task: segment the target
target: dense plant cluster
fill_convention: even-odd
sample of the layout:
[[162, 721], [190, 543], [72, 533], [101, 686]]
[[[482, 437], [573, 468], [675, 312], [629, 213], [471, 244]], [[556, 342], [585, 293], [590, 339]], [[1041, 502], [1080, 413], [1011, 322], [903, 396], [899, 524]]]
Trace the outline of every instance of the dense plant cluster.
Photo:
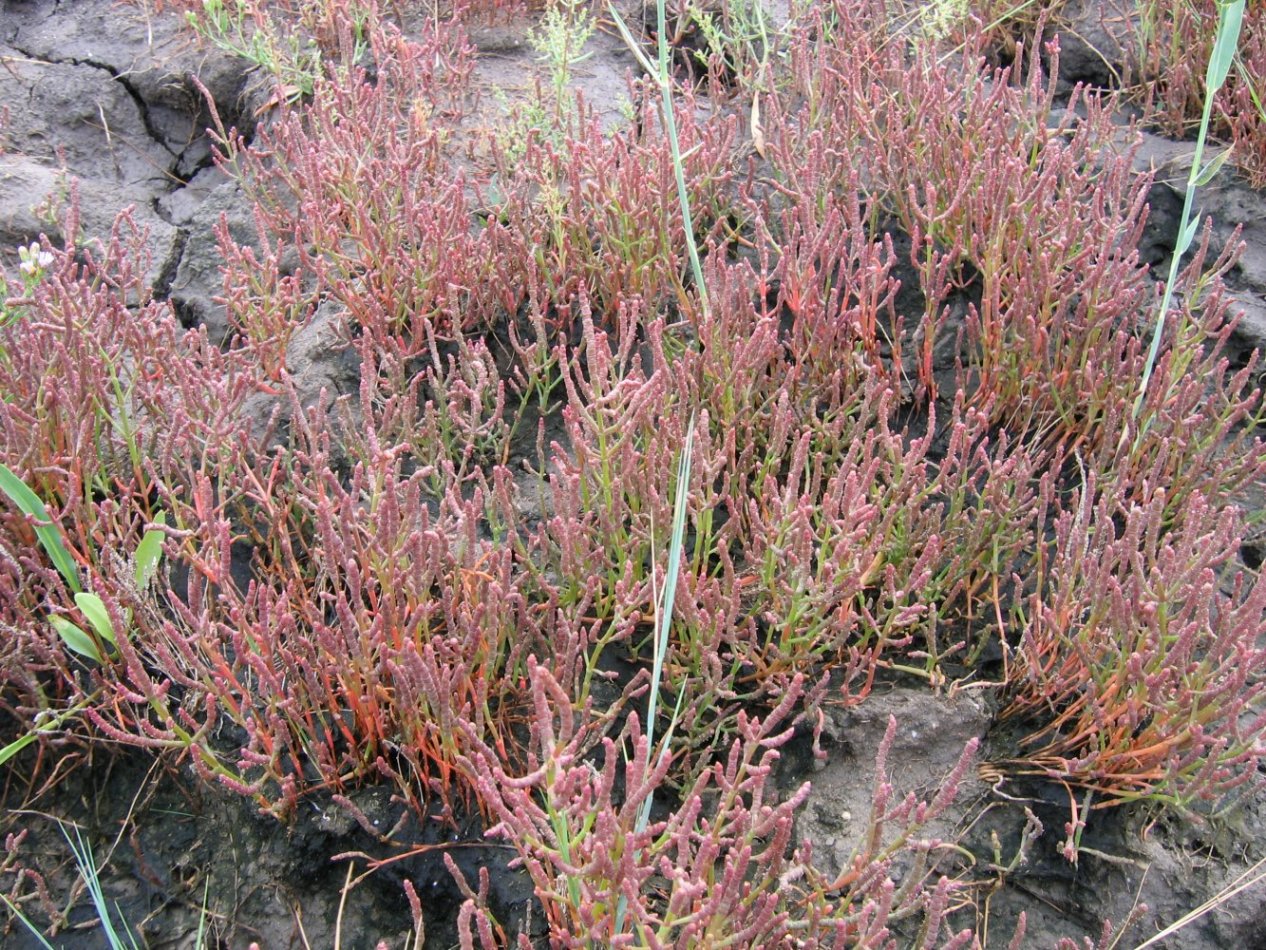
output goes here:
[[[460, 14], [407, 36], [370, 4], [328, 3], [315, 36], [326, 58], [291, 102], [282, 95], [252, 141], [219, 127], [220, 161], [254, 202], [257, 236], [247, 245], [222, 228], [223, 296], [235, 333], [220, 348], [146, 289], [143, 241], [125, 214], [110, 239], [41, 250], [38, 280], [11, 277], [0, 339], [0, 461], [41, 499], [74, 568], [59, 572], [31, 514], [0, 505], [0, 702], [7, 735], [35, 735], [32, 782], [56, 780], [52, 759], [104, 740], [173, 754], [284, 819], [312, 793], [386, 781], [419, 813], [477, 811], [522, 856], [557, 946], [889, 946], [896, 933], [925, 946], [969, 946], [945, 921], [963, 886], [924, 827], [950, 804], [976, 747], [926, 802], [892, 787], [881, 749], [873, 814], [848, 870], [832, 881], [791, 833], [808, 786], [778, 801], [770, 777], [780, 747], [826, 703], [863, 704], [878, 678], [988, 679], [996, 707], [1024, 736], [1004, 770], [1075, 786], [1099, 807], [1139, 798], [1190, 806], [1222, 802], [1257, 775], [1266, 591], [1237, 561], [1246, 526], [1236, 493], [1266, 474], [1254, 364], [1233, 367], [1225, 351], [1235, 319], [1221, 286], [1235, 249], [1213, 261], [1205, 244], [1183, 270], [1155, 374], [1135, 409], [1158, 288], [1133, 249], [1146, 219], [1147, 187], [1099, 97], [1052, 98], [1059, 48], [1021, 49], [1014, 67], [989, 69], [979, 22], [965, 41], [896, 33], [881, 4], [803, 3], [778, 34], [712, 59], [710, 99], [684, 89], [676, 121], [709, 303], [691, 277], [670, 149], [650, 87], [631, 79], [629, 125], [610, 132], [582, 99], [513, 146], [467, 122], [474, 57]], [[304, 392], [291, 366], [297, 333], [328, 319], [360, 370], [355, 393]], [[687, 472], [685, 544], [671, 617], [661, 611], [679, 474]], [[472, 889], [463, 921], [469, 946], [499, 946], [507, 931]], [[165, 537], [158, 575], [141, 583], [133, 554], [148, 530]], [[651, 635], [670, 624], [661, 684], [650, 677]], [[65, 622], [89, 637], [96, 656], [68, 650]], [[649, 689], [661, 690], [661, 723], [644, 722]], [[735, 85], [732, 68], [752, 59], [762, 66]], [[674, 805], [646, 823], [650, 799]]]

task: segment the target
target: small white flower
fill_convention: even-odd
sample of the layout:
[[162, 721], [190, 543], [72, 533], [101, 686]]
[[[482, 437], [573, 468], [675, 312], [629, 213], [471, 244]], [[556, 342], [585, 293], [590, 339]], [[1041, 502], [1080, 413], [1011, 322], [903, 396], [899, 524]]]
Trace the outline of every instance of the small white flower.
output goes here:
[[21, 260], [19, 270], [24, 274], [30, 277], [37, 277], [55, 261], [52, 253], [42, 250], [39, 242], [33, 242], [27, 247], [19, 247], [19, 256]]

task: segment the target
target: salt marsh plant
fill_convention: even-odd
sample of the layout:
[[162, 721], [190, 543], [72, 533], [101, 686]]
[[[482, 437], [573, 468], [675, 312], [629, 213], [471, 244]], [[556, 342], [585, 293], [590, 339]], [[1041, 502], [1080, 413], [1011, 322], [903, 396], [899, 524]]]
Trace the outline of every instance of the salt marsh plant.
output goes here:
[[[1173, 286], [1182, 320], [1162, 328], [1146, 397], [1134, 408], [1160, 293], [1133, 247], [1145, 222], [1147, 178], [1133, 174], [1106, 100], [1083, 90], [1064, 105], [1032, 44], [1010, 70], [987, 67], [979, 29], [952, 58], [925, 37], [892, 43], [884, 10], [844, 1], [800, 7], [770, 55], [749, 36], [733, 68], [779, 71], [758, 83], [763, 138], [677, 84], [661, 28], [654, 58], [638, 51], [655, 93], [629, 128], [606, 131], [582, 100], [554, 138], [532, 135], [513, 159], [488, 141], [495, 170], [457, 165], [475, 59], [458, 15], [409, 36], [383, 16], [363, 19], [363, 48], [341, 68], [314, 72], [309, 98], [281, 104], [252, 142], [219, 125], [219, 162], [254, 204], [254, 240], [219, 231], [230, 339], [214, 346], [145, 292], [143, 244], [125, 216], [103, 246], [56, 252], [0, 329], [0, 470], [18, 506], [0, 509], [1, 710], [25, 738], [9, 762], [35, 761], [51, 741], [107, 741], [189, 758], [200, 775], [289, 820], [309, 797], [385, 782], [412, 813], [451, 822], [479, 812], [523, 862], [557, 946], [812, 942], [819, 946], [970, 945], [945, 922], [952, 904], [970, 899], [956, 847], [930, 839], [927, 821], [948, 808], [976, 750], [974, 741], [933, 797], [898, 796], [887, 769], [894, 732], [884, 738], [868, 831], [845, 868], [829, 875], [792, 831], [808, 786], [777, 797], [774, 765], [798, 729], [813, 733], [823, 704], [864, 705], [879, 682], [987, 690], [1028, 739], [994, 766], [1090, 794], [1096, 806], [1139, 800], [1217, 808], [1253, 781], [1261, 754], [1264, 587], [1235, 564], [1246, 523], [1236, 493], [1266, 474], [1254, 364], [1232, 368], [1227, 352], [1235, 318], [1221, 283], [1236, 259], [1199, 241]], [[306, 392], [289, 343], [321, 315], [360, 368], [354, 392]], [[490, 948], [510, 939], [479, 885], [463, 881], [465, 940]], [[153, 532], [162, 532], [162, 568], [141, 585], [128, 558]], [[50, 610], [97, 641], [86, 658], [45, 622]], [[344, 5], [329, 4], [336, 39], [358, 35]]]
[[1214, 508], [1197, 495], [1176, 523], [1166, 524], [1165, 490], [1158, 485], [1151, 498], [1116, 499], [1090, 479], [1054, 522], [1054, 542], [1035, 557], [1033, 594], [1015, 604], [1012, 623], [1023, 632], [1011, 678], [1016, 692], [1006, 714], [1038, 714], [1041, 724], [1024, 739], [1024, 765], [1092, 790], [1102, 806], [1143, 798], [1188, 806], [1200, 801], [1224, 802], [1232, 790], [1251, 780], [1264, 750], [1258, 697], [1265, 658], [1257, 642], [1264, 602], [1262, 589], [1237, 572], [1228, 597], [1218, 586], [1238, 550], [1235, 510]]
[[[498, 821], [491, 833], [517, 844], [559, 946], [696, 946], [729, 939], [766, 947], [793, 940], [824, 946], [885, 946], [901, 921], [914, 921], [912, 947], [941, 946], [947, 906], [958, 885], [932, 871], [937, 843], [918, 839], [919, 832], [951, 803], [975, 751], [967, 748], [933, 801], [896, 797], [885, 764], [896, 726], [891, 722], [879, 754], [875, 806], [849, 867], [833, 881], [815, 871], [807, 846], [791, 854], [793, 815], [809, 794], [808, 782], [781, 800], [772, 797], [769, 782], [778, 751], [792, 736], [788, 720], [803, 691], [799, 680], [762, 720], [739, 715], [736, 737], [727, 754], [682, 792], [682, 804], [667, 816], [644, 827], [639, 817], [647, 800], [668, 776], [672, 756], [656, 756], [634, 713], [618, 738], [602, 737], [600, 766], [587, 761], [586, 752], [599, 738], [571, 713], [566, 693], [542, 671], [533, 669], [535, 708], [527, 774], [506, 774], [488, 751], [478, 751], [470, 770], [486, 777], [481, 785]], [[890, 861], [907, 847], [922, 856], [897, 887]], [[948, 936], [947, 946], [965, 946], [971, 931]]]

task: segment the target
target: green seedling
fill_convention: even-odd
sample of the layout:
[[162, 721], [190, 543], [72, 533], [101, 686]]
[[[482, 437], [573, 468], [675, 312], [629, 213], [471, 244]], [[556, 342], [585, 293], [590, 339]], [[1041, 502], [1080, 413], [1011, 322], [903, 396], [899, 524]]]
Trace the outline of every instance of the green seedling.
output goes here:
[[[77, 654], [98, 663], [104, 660], [97, 640], [84, 631], [83, 628], [63, 617], [51, 616], [50, 622], [66, 647]], [[102, 640], [107, 642], [114, 648], [118, 648], [111, 625], [107, 636], [101, 636]], [[85, 595], [76, 595], [76, 602], [78, 607], [80, 597]]]
[[[67, 649], [99, 664], [104, 662], [103, 643], [111, 655], [117, 652], [119, 634], [101, 597], [82, 589], [75, 563], [39, 497], [7, 467], [0, 464], [0, 488], [18, 507], [34, 521], [38, 539], [73, 592], [75, 604], [93, 633], [63, 617], [52, 616], [48, 619]], [[159, 695], [150, 695], [147, 701], [160, 720], [167, 723], [175, 738], [170, 741], [176, 747], [195, 750], [208, 769], [232, 782], [242, 784], [240, 776], [224, 766], [213, 753], [200, 745], [195, 737], [174, 721], [171, 711]], [[135, 549], [133, 556], [133, 579], [138, 589], [144, 589], [153, 578], [162, 555], [163, 527], [166, 523], [165, 513], [159, 512]], [[32, 730], [0, 750], [0, 765], [10, 759], [42, 734], [55, 730], [98, 697], [95, 693], [76, 706]], [[130, 611], [124, 610], [125, 636], [130, 636], [132, 619]]]
[[[62, 617], [51, 617], [50, 621], [67, 647], [84, 656], [101, 663], [102, 658], [97, 642], [109, 643], [113, 653], [118, 647], [117, 634], [104, 603], [98, 595], [90, 592], [78, 592], [74, 598], [76, 605], [97, 635], [96, 641], [81, 628]], [[160, 528], [153, 528], [145, 533], [134, 554], [134, 579], [138, 588], [145, 588], [155, 572], [162, 553], [162, 541], [164, 534]], [[165, 524], [165, 513], [159, 512], [154, 521], [160, 526]], [[130, 612], [124, 613], [130, 627]]]
[[190, 11], [186, 14], [187, 22], [198, 34], [221, 50], [242, 58], [280, 78], [285, 76], [287, 89], [295, 96], [312, 93], [312, 64], [299, 58], [297, 48], [291, 51], [292, 64], [287, 65], [287, 58], [277, 46], [273, 31], [261, 24], [251, 25], [247, 11], [243, 5], [232, 1], [226, 4], [223, 0], [203, 0], [201, 13]]
[[[757, 87], [768, 79], [771, 38], [765, 0], [731, 0], [723, 10], [711, 11], [703, 4], [691, 2], [685, 16], [696, 25], [704, 40], [706, 49], [696, 51], [695, 56], [702, 67], [707, 68], [712, 57], [716, 57], [732, 71], [734, 80], [750, 89]], [[786, 32], [786, 25], [778, 33]], [[758, 111], [755, 101], [752, 108]]]
[[[0, 464], [0, 487], [19, 509], [35, 522], [34, 528], [38, 540], [73, 593], [75, 605], [86, 619], [95, 637], [73, 622], [61, 616], [50, 616], [50, 622], [68, 649], [98, 663], [103, 661], [101, 644], [108, 644], [112, 653], [118, 648], [117, 633], [104, 603], [99, 595], [82, 589], [74, 559], [63, 542], [60, 530], [53, 522], [44, 504], [34, 492], [6, 466]], [[144, 588], [153, 577], [161, 557], [165, 514], [161, 512], [153, 519], [156, 526], [145, 533], [134, 554], [134, 579], [138, 588]]]

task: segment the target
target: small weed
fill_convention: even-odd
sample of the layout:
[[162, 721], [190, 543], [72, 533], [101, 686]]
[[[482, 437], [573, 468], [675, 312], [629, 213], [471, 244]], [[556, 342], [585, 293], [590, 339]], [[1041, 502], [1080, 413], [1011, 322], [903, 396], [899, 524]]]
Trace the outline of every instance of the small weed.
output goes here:
[[592, 55], [584, 50], [595, 31], [595, 19], [588, 9], [588, 0], [550, 0], [537, 28], [530, 35], [530, 40], [549, 72], [551, 89], [557, 117], [561, 125], [569, 110], [570, 94], [569, 89], [576, 66]]
[[[293, 102], [302, 97], [310, 97], [326, 68], [325, 58], [333, 36], [344, 32], [348, 41], [344, 45], [343, 69], [362, 62], [368, 48], [366, 40], [370, 8], [354, 3], [335, 4], [300, 2], [298, 10], [286, 11], [292, 16], [297, 15], [301, 29], [293, 31], [280, 29], [265, 3], [254, 0], [202, 0], [200, 9], [186, 12], [187, 21], [195, 32], [221, 50], [242, 58], [265, 71], [278, 83], [274, 102]], [[342, 23], [345, 28], [331, 29], [335, 23]]]

